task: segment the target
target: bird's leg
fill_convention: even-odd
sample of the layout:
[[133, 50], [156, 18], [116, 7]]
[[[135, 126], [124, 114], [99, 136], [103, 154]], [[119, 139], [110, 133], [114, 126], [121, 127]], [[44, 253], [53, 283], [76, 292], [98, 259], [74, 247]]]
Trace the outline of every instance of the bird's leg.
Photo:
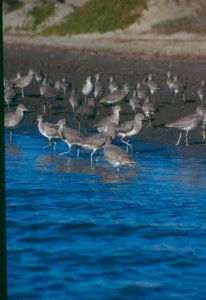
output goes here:
[[189, 131], [187, 131], [185, 136], [186, 140], [186, 146], [189, 146], [188, 141], [188, 135]]
[[183, 93], [182, 97], [183, 95], [183, 101], [186, 102], [186, 100], [185, 93]]
[[179, 136], [179, 138], [176, 144], [176, 146], [180, 146], [179, 145], [183, 132], [181, 132]]
[[54, 139], [54, 151], [56, 151], [56, 141]]
[[24, 98], [24, 91], [22, 87], [22, 98]]
[[71, 147], [69, 145], [69, 150], [58, 155], [60, 156], [65, 154], [70, 153], [71, 149]]
[[46, 113], [46, 104], [43, 104], [43, 109], [45, 115]]
[[79, 159], [80, 150], [79, 146], [77, 149], [77, 156]]
[[77, 122], [78, 122], [79, 130], [80, 133], [81, 125], [79, 119]]
[[202, 130], [203, 139], [205, 139], [205, 125], [206, 123], [204, 122], [202, 127], [203, 131]]
[[43, 149], [44, 149], [51, 146], [51, 140], [49, 138], [49, 142], [48, 145], [44, 146]]
[[12, 142], [12, 130], [10, 130], [10, 142]]

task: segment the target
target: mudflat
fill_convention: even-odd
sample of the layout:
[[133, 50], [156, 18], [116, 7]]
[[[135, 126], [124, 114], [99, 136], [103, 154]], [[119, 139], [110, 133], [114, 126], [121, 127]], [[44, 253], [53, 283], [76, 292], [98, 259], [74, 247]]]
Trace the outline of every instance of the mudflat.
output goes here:
[[[179, 133], [178, 129], [164, 127], [164, 124], [174, 121], [184, 116], [195, 113], [196, 107], [202, 104], [196, 92], [201, 81], [206, 78], [206, 63], [198, 60], [186, 61], [177, 60], [172, 56], [166, 60], [154, 56], [149, 59], [140, 58], [134, 55], [130, 56], [104, 51], [103, 52], [76, 48], [52, 47], [37, 45], [4, 43], [4, 74], [6, 78], [13, 78], [19, 71], [25, 76], [30, 68], [34, 69], [37, 73], [40, 69], [45, 73], [49, 74], [50, 79], [54, 82], [66, 76], [72, 85], [81, 95], [81, 89], [87, 76], [91, 75], [94, 82], [94, 76], [97, 72], [101, 74], [101, 81], [105, 88], [105, 94], [109, 93], [108, 86], [109, 80], [109, 76], [113, 75], [121, 87], [127, 81], [130, 86], [130, 91], [126, 101], [123, 101], [120, 122], [134, 119], [134, 113], [129, 104], [129, 99], [138, 81], [142, 82], [144, 76], [150, 73], [153, 75], [154, 80], [160, 84], [161, 88], [155, 95], [155, 99], [157, 110], [152, 123], [154, 128], [148, 127], [146, 121], [142, 130], [135, 138], [140, 141], [150, 142], [160, 147], [166, 146], [170, 147], [175, 146]], [[43, 105], [39, 98], [40, 94], [39, 85], [34, 79], [31, 85], [25, 89], [25, 98], [21, 98], [21, 91], [18, 89], [18, 94], [17, 103], [13, 105], [12, 110], [14, 110], [16, 105], [21, 102], [30, 110], [25, 116], [24, 125], [29, 130], [35, 127], [38, 131], [36, 122], [37, 115], [43, 114]], [[79, 128], [75, 119], [74, 121], [72, 109], [69, 103], [69, 91], [66, 96], [61, 95], [59, 99], [54, 103], [51, 111], [48, 107], [44, 120], [55, 122], [62, 118], [66, 118], [68, 122], [68, 126]], [[170, 70], [172, 74], [179, 74], [181, 81], [187, 86], [186, 93], [186, 101], [185, 103], [180, 95], [175, 100], [166, 84], [166, 72]], [[189, 133], [189, 145], [187, 152], [190, 155], [204, 155], [205, 151], [205, 142], [202, 137], [202, 129], [199, 127]], [[96, 118], [89, 122], [89, 129], [91, 133], [96, 130], [91, 126], [104, 116], [112, 113], [111, 107], [105, 107], [98, 104]], [[185, 147], [183, 137], [180, 147]], [[5, 104], [5, 112], [7, 112], [7, 108]]]

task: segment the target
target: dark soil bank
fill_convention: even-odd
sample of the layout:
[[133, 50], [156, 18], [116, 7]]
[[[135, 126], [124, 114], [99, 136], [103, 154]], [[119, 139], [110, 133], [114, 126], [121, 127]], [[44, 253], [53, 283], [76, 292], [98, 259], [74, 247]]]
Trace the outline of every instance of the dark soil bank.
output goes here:
[[[130, 83], [131, 90], [127, 100], [132, 96], [132, 88], [136, 86], [137, 82], [142, 80], [146, 74], [152, 73], [155, 81], [159, 82], [162, 88], [155, 96], [156, 102], [158, 109], [153, 122], [154, 128], [147, 127], [147, 123], [145, 123], [142, 131], [136, 138], [141, 141], [150, 142], [160, 147], [165, 146], [174, 146], [177, 140], [179, 133], [176, 129], [170, 128], [165, 128], [163, 124], [173, 121], [183, 116], [194, 113], [196, 108], [201, 102], [197, 95], [197, 90], [201, 80], [206, 78], [206, 63], [172, 62], [172, 57], [170, 62], [160, 61], [147, 61], [131, 58], [123, 58], [116, 55], [105, 54], [103, 55], [91, 52], [82, 52], [74, 50], [59, 49], [18, 45], [8, 45], [4, 44], [4, 74], [6, 78], [12, 78], [20, 71], [24, 76], [31, 68], [37, 71], [41, 70], [48, 73], [52, 81], [60, 80], [63, 76], [67, 76], [72, 85], [81, 93], [81, 89], [87, 76], [90, 75], [94, 78], [94, 74], [98, 71], [101, 75], [102, 81], [105, 87], [105, 94], [108, 93], [108, 80], [110, 75], [114, 75], [116, 79], [121, 86], [126, 82]], [[18, 89], [19, 95], [16, 103], [23, 102], [29, 110], [25, 117], [24, 124], [28, 129], [28, 133], [30, 127], [37, 127], [36, 120], [37, 115], [43, 113], [42, 104], [39, 99], [39, 84], [34, 80], [31, 85], [25, 89], [25, 98], [21, 98], [21, 91]], [[54, 104], [51, 110], [47, 109], [45, 120], [56, 122], [61, 118], [66, 118], [70, 126], [77, 128], [77, 123], [73, 118], [73, 114], [68, 100], [69, 92], [66, 97], [61, 96]], [[182, 81], [187, 85], [186, 101], [185, 104], [180, 96], [173, 102], [174, 98], [166, 84], [166, 72], [170, 70], [173, 74], [178, 73]], [[205, 144], [201, 134], [201, 128], [193, 130], [189, 135], [190, 153], [203, 153], [205, 152]], [[134, 114], [128, 102], [129, 101], [125, 101], [122, 106], [121, 116], [120, 121], [132, 119]], [[111, 114], [111, 107], [102, 107], [98, 104], [96, 119], [90, 121], [90, 130], [94, 130], [92, 124], [107, 114]], [[8, 110], [5, 105], [5, 112]]]

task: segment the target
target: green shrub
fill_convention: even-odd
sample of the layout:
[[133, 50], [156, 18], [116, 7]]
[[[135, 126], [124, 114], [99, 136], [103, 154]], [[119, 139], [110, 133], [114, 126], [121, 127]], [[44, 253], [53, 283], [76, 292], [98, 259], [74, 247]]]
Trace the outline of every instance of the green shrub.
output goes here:
[[65, 17], [60, 24], [52, 26], [42, 31], [42, 34], [49, 35], [53, 34], [58, 35], [89, 33], [99, 32], [102, 33], [118, 29], [123, 29], [137, 20], [141, 15], [143, 10], [147, 8], [147, 0], [91, 0], [84, 5], [80, 7], [76, 7], [73, 12]]

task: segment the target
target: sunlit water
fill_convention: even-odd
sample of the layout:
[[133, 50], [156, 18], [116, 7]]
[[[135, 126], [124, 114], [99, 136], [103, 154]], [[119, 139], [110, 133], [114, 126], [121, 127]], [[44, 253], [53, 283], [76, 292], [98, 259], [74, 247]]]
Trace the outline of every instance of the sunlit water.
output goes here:
[[57, 145], [57, 151], [42, 148], [47, 142], [37, 131], [14, 133], [12, 144], [9, 140], [8, 131], [5, 138], [6, 150], [6, 192], [8, 267], [8, 288], [9, 300], [28, 300], [33, 299], [56, 300], [127, 299], [205, 299], [206, 291], [205, 277], [206, 269], [206, 157], [196, 157], [191, 153], [197, 145], [189, 147], [170, 148], [147, 144], [142, 141], [132, 143], [138, 151], [132, 155], [137, 163], [134, 167], [123, 169], [118, 173], [105, 161], [101, 153], [98, 164], [90, 164], [89, 154], [84, 152], [77, 159], [75, 148], [69, 155], [57, 156], [68, 148], [61, 141]]

